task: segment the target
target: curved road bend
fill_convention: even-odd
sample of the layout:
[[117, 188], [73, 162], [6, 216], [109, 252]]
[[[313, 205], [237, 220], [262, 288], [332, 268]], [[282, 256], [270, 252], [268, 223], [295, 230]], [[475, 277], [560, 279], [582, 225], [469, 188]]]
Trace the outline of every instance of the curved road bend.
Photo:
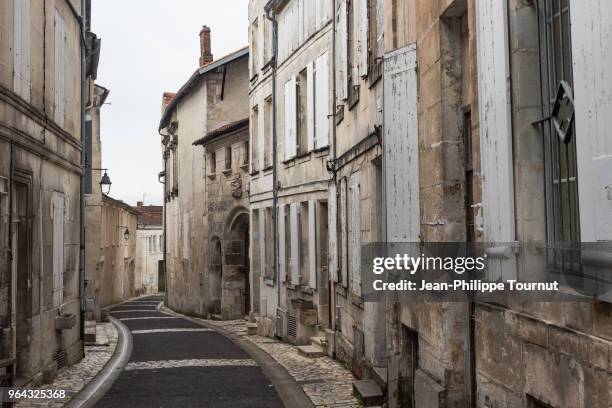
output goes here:
[[114, 308], [109, 313], [128, 327], [133, 337], [133, 349], [131, 357], [123, 372], [109, 390], [97, 403], [95, 407], [228, 407], [269, 408], [284, 407], [271, 383], [250, 355], [221, 334], [179, 317], [172, 317], [159, 312], [156, 307], [163, 299], [158, 295], [130, 301]]

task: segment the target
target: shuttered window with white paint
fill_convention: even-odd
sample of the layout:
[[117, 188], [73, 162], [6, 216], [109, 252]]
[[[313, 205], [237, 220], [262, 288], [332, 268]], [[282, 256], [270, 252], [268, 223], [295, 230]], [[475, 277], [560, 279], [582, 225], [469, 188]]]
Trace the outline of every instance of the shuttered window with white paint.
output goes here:
[[337, 100], [337, 104], [341, 105], [348, 95], [347, 90], [348, 84], [347, 67], [348, 63], [347, 54], [347, 0], [339, 0], [339, 4], [336, 13], [336, 66], [336, 78], [335, 78], [337, 85], [336, 90]]
[[[511, 98], [508, 82], [510, 75], [508, 39], [508, 27], [507, 0], [498, 1], [478, 1], [476, 9], [477, 15], [478, 70], [480, 77], [478, 82], [479, 88], [479, 109], [483, 201], [484, 229], [485, 242], [507, 244], [515, 241], [514, 213], [514, 189], [511, 114]], [[507, 280], [516, 278], [516, 260], [514, 256], [500, 258], [489, 257], [488, 278], [492, 280], [502, 279]]]
[[315, 104], [315, 114], [314, 112], [315, 121], [314, 148], [326, 147], [329, 143], [330, 114], [329, 93], [329, 72], [330, 68], [328, 62], [328, 53], [326, 52], [317, 58], [314, 65], [316, 74], [314, 94]]
[[300, 254], [300, 241], [299, 203], [292, 203], [290, 206], [290, 232], [291, 236], [290, 249], [291, 253], [290, 257], [291, 277], [291, 284], [297, 287], [300, 283], [300, 261], [301, 263]]
[[265, 102], [263, 101], [259, 104], [258, 113], [258, 119], [257, 124], [258, 128], [257, 133], [258, 138], [257, 141], [257, 169], [262, 171], [265, 167], [265, 145], [266, 133], [265, 129], [266, 121]]
[[55, 9], [54, 20], [54, 95], [54, 121], [60, 126], [64, 126], [65, 111], [66, 101], [65, 90], [66, 38], [66, 31], [65, 22], [62, 16], [57, 9]]
[[266, 268], [266, 233], [265, 235], [266, 227], [265, 212], [265, 208], [258, 209], [259, 223], [259, 237], [258, 241], [259, 245], [260, 269], [260, 273], [262, 277], [267, 277]]
[[307, 63], [307, 79], [306, 83], [307, 87], [306, 94], [307, 92], [307, 143], [308, 151], [314, 150], [315, 145], [315, 134], [317, 129], [315, 127], [315, 112], [316, 108], [315, 93], [315, 66], [314, 62]]
[[14, 2], [13, 25], [13, 36], [14, 40], [13, 49], [13, 86], [15, 93], [28, 102], [30, 101], [31, 81], [31, 31], [32, 27], [31, 20], [31, 0], [19, 0]]
[[285, 84], [284, 107], [285, 118], [284, 129], [284, 142], [285, 160], [288, 160], [297, 155], [297, 126], [296, 77], [292, 76]]
[[308, 205], [308, 255], [309, 277], [309, 287], [315, 289], [317, 288], [317, 260], [316, 245], [317, 241], [316, 236], [316, 200], [309, 200]]
[[347, 181], [344, 176], [340, 181], [340, 201], [339, 205], [340, 207], [339, 211], [340, 217], [340, 236], [341, 240], [340, 244], [341, 258], [341, 282], [343, 287], [348, 287], [348, 228], [347, 221], [348, 223], [347, 210]]
[[574, 79], [574, 95], [576, 103], [575, 121], [578, 173], [578, 190], [580, 201], [580, 232], [582, 242], [607, 241], [612, 240], [612, 138], [609, 124], [612, 117], [612, 54], [609, 49], [612, 38], [612, 2], [608, 0], [571, 0], [571, 24]]
[[52, 212], [53, 233], [52, 242], [53, 258], [52, 262], [53, 266], [53, 306], [58, 307], [62, 305], [63, 301], [64, 277], [64, 223], [65, 219], [64, 194], [56, 192], [54, 192], [51, 200]]
[[281, 204], [278, 208], [278, 249], [279, 247], [278, 256], [279, 260], [278, 261], [279, 273], [281, 283], [286, 281], [286, 227], [286, 221], [285, 206]]
[[337, 245], [338, 241], [337, 228], [337, 189], [336, 184], [333, 180], [329, 185], [328, 190], [328, 237], [329, 259], [330, 277], [333, 282], [338, 282], [338, 249]]
[[351, 289], [354, 294], [361, 297], [361, 218], [360, 213], [361, 209], [359, 176], [359, 172], [351, 174], [350, 183], [350, 253]]

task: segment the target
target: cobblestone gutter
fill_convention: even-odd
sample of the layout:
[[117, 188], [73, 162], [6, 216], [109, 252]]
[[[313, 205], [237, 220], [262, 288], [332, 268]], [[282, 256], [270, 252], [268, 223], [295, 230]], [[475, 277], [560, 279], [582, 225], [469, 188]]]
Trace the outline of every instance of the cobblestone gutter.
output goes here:
[[40, 389], [57, 390], [67, 390], [67, 397], [63, 399], [47, 400], [35, 400], [19, 402], [15, 406], [21, 408], [50, 407], [62, 407], [75, 395], [79, 393], [103, 368], [113, 355], [118, 342], [118, 334], [116, 328], [111, 322], [99, 323], [96, 326], [96, 345], [85, 346], [85, 357], [78, 363], [67, 368], [60, 372], [52, 384], [44, 384], [36, 388]]

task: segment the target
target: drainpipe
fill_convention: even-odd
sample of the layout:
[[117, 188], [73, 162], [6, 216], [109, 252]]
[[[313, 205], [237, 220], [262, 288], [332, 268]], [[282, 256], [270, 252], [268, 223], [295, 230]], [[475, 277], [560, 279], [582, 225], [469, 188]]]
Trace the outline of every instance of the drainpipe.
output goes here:
[[[336, 0], [333, 0], [332, 38], [332, 69], [333, 73], [332, 92], [332, 148], [332, 179], [334, 184], [337, 185], [337, 173], [336, 168], [337, 150], [336, 146], [337, 132], [336, 124], [337, 102], [336, 68], [336, 26], [337, 4]], [[340, 317], [340, 310], [338, 306], [338, 295], [335, 289], [335, 285], [330, 278], [329, 282], [334, 298], [334, 348], [333, 357], [336, 358], [337, 354], [337, 347], [339, 335]], [[334, 201], [333, 205], [337, 205], [337, 197], [334, 197]]]
[[[163, 239], [164, 239], [163, 250], [164, 278], [165, 282], [164, 299], [165, 305], [169, 307], [169, 294], [167, 267], [167, 210], [166, 189], [165, 187], [167, 182], [168, 168], [168, 161], [166, 149], [166, 146], [164, 146], [164, 179], [163, 183], [159, 178], [158, 181], [164, 185], [163, 192]], [[164, 136], [159, 129], [158, 132], [162, 138], [166, 136]], [[158, 286], [159, 288], [159, 281]]]
[[278, 197], [277, 156], [277, 107], [276, 109], [277, 68], [278, 24], [271, 7], [267, 5], [265, 10], [267, 19], [271, 22], [273, 38], [272, 45], [272, 53], [270, 63], [272, 71], [272, 134], [273, 186], [273, 198], [272, 221], [272, 227], [274, 232], [273, 237], [273, 248], [274, 268], [276, 280], [277, 296], [277, 310], [275, 319], [276, 337], [282, 337], [282, 333], [278, 333], [278, 325], [276, 321], [280, 307], [280, 301], [281, 291], [280, 287], [281, 283], [280, 271], [278, 267], [279, 263], [278, 256], [278, 244], [277, 217]]
[[[85, 330], [84, 326], [85, 310], [85, 205], [84, 201], [85, 181], [84, 166], [85, 168], [85, 152], [83, 147], [81, 150], [81, 165], [80, 188], [80, 239], [79, 262], [79, 286], [80, 308], [80, 338], [83, 351], [84, 351], [84, 336]], [[81, 44], [80, 48], [81, 70], [81, 127], [81, 142], [83, 142], [86, 133], [85, 126], [85, 114], [87, 94], [86, 61], [85, 27], [86, 9], [86, 1], [81, 0], [81, 17], [75, 16], [79, 22], [80, 30]], [[72, 8], [73, 14], [76, 14]]]

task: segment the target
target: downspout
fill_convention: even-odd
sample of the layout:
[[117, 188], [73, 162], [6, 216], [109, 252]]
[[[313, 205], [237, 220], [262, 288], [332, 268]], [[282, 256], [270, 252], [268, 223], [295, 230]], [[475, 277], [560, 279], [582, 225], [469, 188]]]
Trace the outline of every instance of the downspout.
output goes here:
[[[169, 300], [168, 296], [169, 290], [168, 286], [167, 261], [167, 210], [166, 187], [168, 171], [168, 159], [166, 150], [166, 146], [164, 144], [164, 151], [163, 155], [164, 163], [164, 182], [158, 179], [158, 181], [164, 185], [163, 192], [163, 208], [164, 206], [163, 215], [163, 247], [164, 283], [164, 301], [166, 306], [169, 306]], [[164, 137], [159, 129], [158, 131], [160, 136]], [[159, 287], [159, 281], [158, 283], [158, 289]]]
[[[281, 286], [281, 280], [279, 267], [278, 250], [278, 241], [277, 218], [278, 196], [277, 155], [277, 109], [276, 104], [277, 100], [276, 95], [277, 81], [276, 83], [277, 67], [278, 25], [271, 7], [266, 6], [266, 18], [272, 23], [272, 33], [273, 37], [272, 44], [272, 50], [270, 64], [272, 71], [272, 153], [273, 167], [272, 176], [273, 180], [272, 184], [273, 202], [272, 214], [273, 244], [274, 272], [275, 272], [277, 293], [277, 309], [276, 316], [280, 308]], [[275, 324], [276, 337], [282, 337], [282, 333], [278, 333], [279, 325]]]
[[[337, 5], [336, 0], [333, 0], [332, 40], [332, 69], [333, 73], [332, 92], [332, 150], [332, 178], [334, 185], [337, 185], [337, 171], [336, 167], [337, 153], [336, 143], [337, 135], [336, 119], [337, 109], [337, 96], [336, 73], [336, 27]], [[337, 354], [337, 347], [339, 335], [339, 330], [340, 310], [338, 304], [338, 295], [335, 289], [336, 282], [335, 284], [330, 278], [329, 281], [330, 295], [333, 294], [334, 304], [334, 346], [333, 357], [336, 358]], [[331, 205], [336, 205], [337, 210], [337, 197], [334, 197], [334, 201]], [[338, 271], [335, 271], [337, 277]], [[336, 252], [336, 257], [339, 255]]]
[[[82, 350], [84, 351], [85, 325], [84, 326], [85, 310], [85, 205], [84, 201], [85, 181], [84, 166], [85, 168], [85, 152], [83, 146], [81, 149], [81, 165], [80, 188], [80, 238], [79, 261], [79, 287], [80, 309], [80, 337]], [[80, 26], [81, 44], [80, 48], [81, 68], [81, 122], [80, 126], [81, 142], [83, 142], [86, 133], [85, 126], [85, 114], [87, 94], [86, 63], [85, 25], [84, 21], [86, 17], [86, 0], [81, 0], [81, 17], [75, 16]], [[76, 14], [73, 7], [70, 7], [73, 13]], [[72, 6], [70, 1], [66, 2]]]

